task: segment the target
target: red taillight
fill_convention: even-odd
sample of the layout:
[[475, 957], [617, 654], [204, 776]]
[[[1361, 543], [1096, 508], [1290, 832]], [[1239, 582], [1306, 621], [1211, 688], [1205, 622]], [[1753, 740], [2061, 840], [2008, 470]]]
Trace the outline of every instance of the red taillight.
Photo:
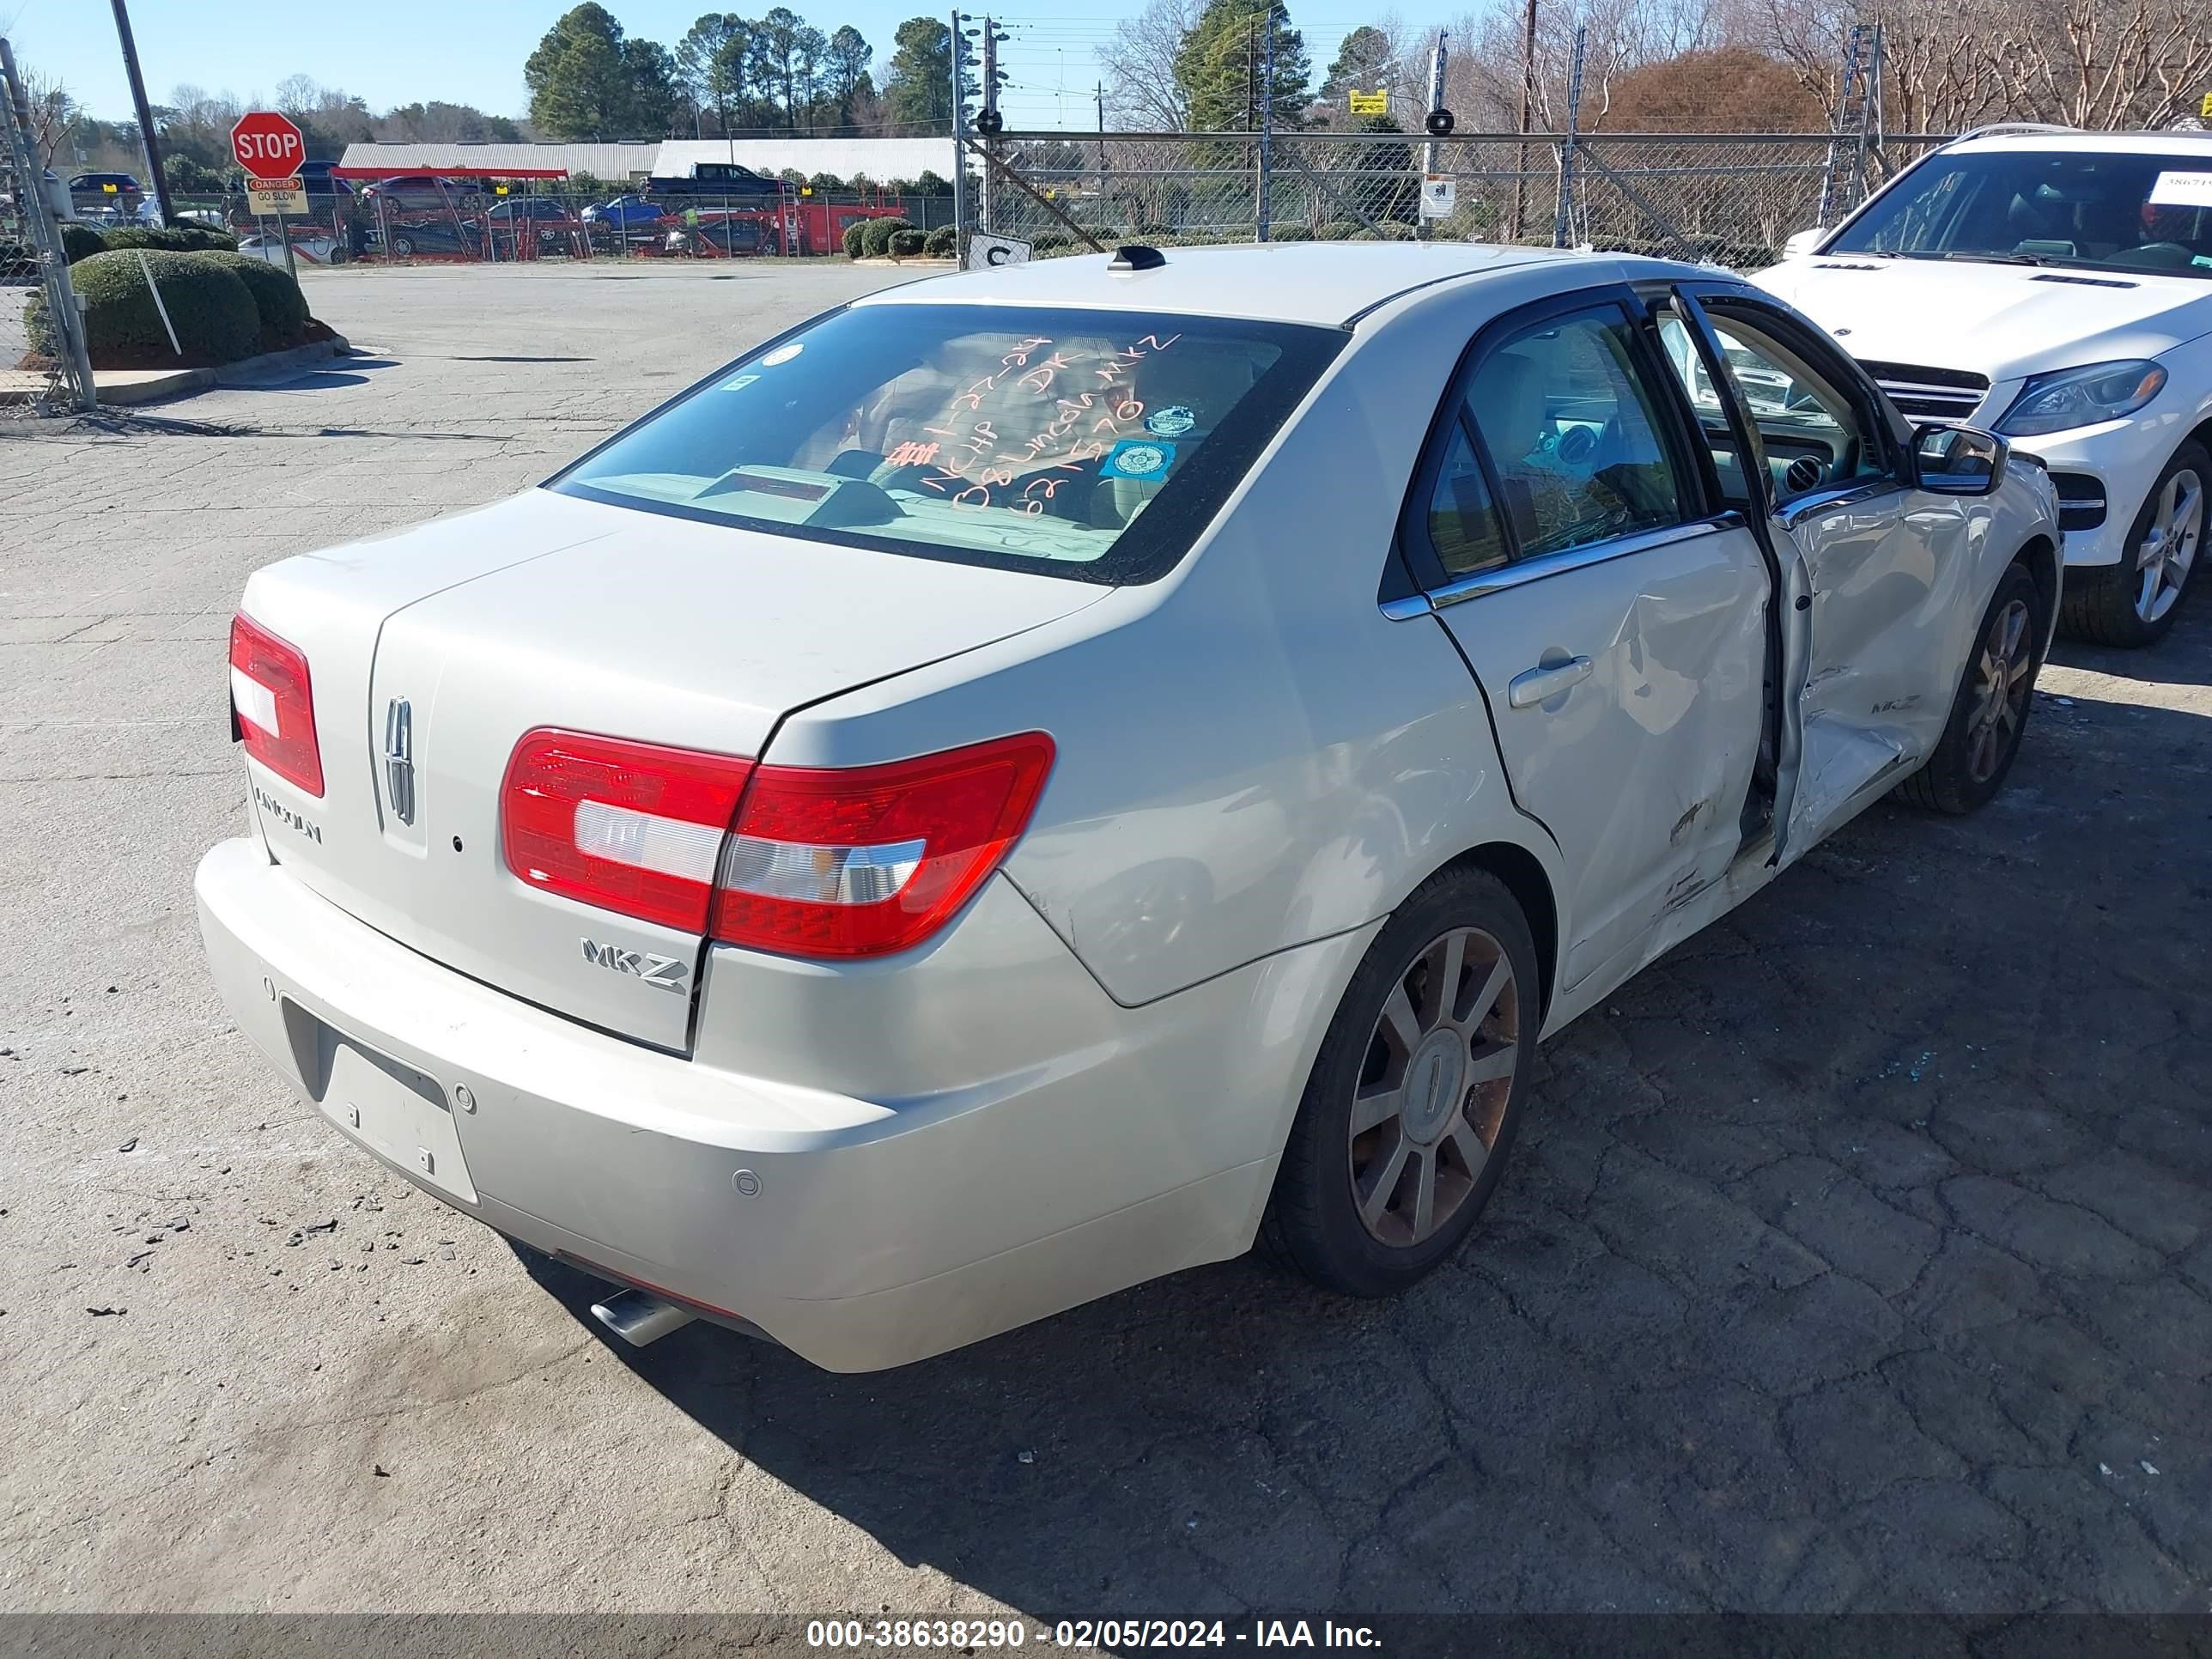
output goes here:
[[763, 766], [756, 771], [722, 862], [710, 930], [720, 941], [801, 956], [844, 957], [887, 954], [913, 947], [938, 929], [973, 895], [1025, 828], [1053, 763], [1054, 745], [1044, 733], [1030, 732], [910, 760], [847, 770]]
[[753, 763], [748, 760], [569, 732], [540, 729], [525, 734], [510, 759], [501, 791], [503, 848], [507, 866], [526, 883], [591, 904], [696, 934], [706, 928], [717, 860]]
[[247, 753], [282, 778], [317, 799], [324, 791], [307, 661], [302, 653], [240, 613], [234, 617], [229, 644], [232, 703]]
[[910, 760], [845, 770], [757, 766], [747, 760], [565, 732], [534, 730], [516, 746], [502, 789], [503, 842], [507, 866], [525, 882], [584, 902], [745, 946], [805, 957], [845, 957], [889, 954], [918, 945], [967, 902], [1027, 825], [1054, 757], [1051, 738], [1034, 732]]

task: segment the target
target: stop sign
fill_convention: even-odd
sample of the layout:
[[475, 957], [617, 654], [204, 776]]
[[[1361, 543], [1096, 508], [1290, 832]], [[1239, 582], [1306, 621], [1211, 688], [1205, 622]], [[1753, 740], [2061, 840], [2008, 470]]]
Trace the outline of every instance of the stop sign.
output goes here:
[[304, 142], [299, 128], [287, 117], [276, 112], [250, 112], [240, 118], [232, 129], [231, 139], [234, 157], [245, 173], [254, 179], [282, 179], [295, 175], [304, 159]]

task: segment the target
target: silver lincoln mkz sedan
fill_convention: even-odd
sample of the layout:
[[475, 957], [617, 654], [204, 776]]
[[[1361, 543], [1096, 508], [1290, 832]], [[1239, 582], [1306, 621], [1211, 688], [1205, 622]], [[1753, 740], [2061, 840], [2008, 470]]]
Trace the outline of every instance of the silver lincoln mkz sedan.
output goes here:
[[1537, 1043], [1890, 790], [1949, 813], [1986, 802], [2012, 765], [2058, 599], [2057, 504], [2041, 468], [1972, 429], [1910, 426], [1820, 331], [1749, 286], [1686, 265], [1456, 244], [1123, 252], [953, 276], [878, 293], [769, 342], [518, 498], [255, 574], [231, 635], [231, 694], [250, 787], [248, 834], [213, 848], [196, 878], [207, 951], [234, 1018], [341, 1132], [451, 1206], [610, 1280], [602, 1318], [640, 1340], [698, 1316], [757, 1329], [824, 1367], [859, 1370], [914, 1360], [1263, 1239], [1321, 1284], [1364, 1295], [1407, 1286], [1461, 1245], [1502, 1173]]

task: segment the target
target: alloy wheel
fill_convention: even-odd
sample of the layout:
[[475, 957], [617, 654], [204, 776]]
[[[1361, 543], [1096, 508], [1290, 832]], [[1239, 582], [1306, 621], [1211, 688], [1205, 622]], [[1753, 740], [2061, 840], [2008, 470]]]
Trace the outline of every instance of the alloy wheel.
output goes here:
[[1519, 1059], [1522, 1013], [1512, 963], [1500, 941], [1482, 928], [1462, 927], [1447, 932], [1420, 950], [1393, 983], [1371, 1036], [1350, 1113], [1349, 1169], [1355, 1207], [1368, 1234], [1382, 1245], [1403, 1249], [1423, 1243], [1445, 1225], [1473, 1194], [1504, 1121]]
[[2149, 527], [2137, 550], [2136, 609], [2138, 618], [2146, 624], [2160, 622], [2179, 599], [2197, 552], [2204, 525], [2203, 487], [2197, 471], [2186, 466], [2174, 472], [2165, 483]]
[[1966, 757], [1969, 774], [1975, 783], [1985, 783], [2001, 767], [2024, 721], [2033, 665], [2030, 609], [2024, 599], [2015, 599], [1998, 611], [1990, 623], [1976, 664], [1976, 704], [1966, 729]]

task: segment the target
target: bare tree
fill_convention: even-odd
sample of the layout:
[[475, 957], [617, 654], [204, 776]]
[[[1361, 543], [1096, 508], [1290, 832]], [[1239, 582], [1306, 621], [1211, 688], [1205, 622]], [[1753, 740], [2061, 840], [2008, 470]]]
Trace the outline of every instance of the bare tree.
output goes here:
[[51, 167], [81, 114], [79, 106], [61, 81], [28, 66], [18, 65], [30, 112], [30, 136], [43, 167]]
[[1199, 0], [1150, 0], [1142, 11], [1120, 23], [1111, 40], [1098, 52], [1106, 78], [1108, 114], [1114, 125], [1130, 130], [1178, 131], [1189, 126], [1188, 101], [1175, 74], [1176, 59], [1199, 15]]
[[1998, 120], [2039, 120], [2100, 129], [2163, 126], [2191, 113], [2212, 73], [2212, 0], [1888, 0], [1856, 12], [1841, 0], [1729, 0], [1728, 32], [1731, 43], [1752, 46], [1787, 64], [1832, 118], [1838, 102], [1846, 35], [1853, 21], [1880, 24], [1883, 41], [1884, 124], [1892, 131], [1948, 133]]
[[2162, 127], [2197, 112], [2200, 96], [2212, 73], [2212, 6], [2188, 0], [2037, 0], [2000, 61], [2008, 106], [2069, 125], [2103, 129]]

